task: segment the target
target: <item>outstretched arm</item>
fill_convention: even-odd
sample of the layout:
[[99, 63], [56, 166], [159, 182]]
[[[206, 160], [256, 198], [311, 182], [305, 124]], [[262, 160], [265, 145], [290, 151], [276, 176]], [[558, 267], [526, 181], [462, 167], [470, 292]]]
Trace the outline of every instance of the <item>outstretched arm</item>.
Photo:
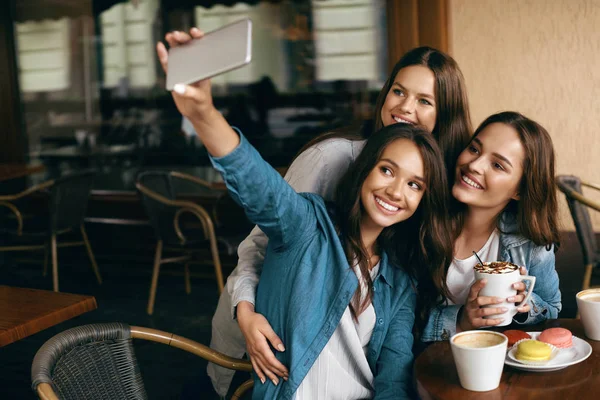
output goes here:
[[[190, 120], [199, 138], [204, 144], [212, 158], [213, 164], [222, 174], [232, 197], [244, 208], [249, 219], [260, 227], [268, 236], [274, 247], [284, 246], [307, 231], [307, 226], [315, 223], [314, 214], [310, 213], [311, 203], [298, 194], [263, 160], [255, 149], [241, 136], [232, 129], [224, 118], [213, 105], [210, 81], [204, 80], [190, 85], [176, 84], [172, 95], [179, 111]], [[170, 33], [165, 38], [171, 46], [180, 45], [194, 39], [201, 40], [203, 33], [194, 27], [189, 34], [181, 32]], [[163, 44], [158, 43], [157, 50], [163, 68], [167, 71], [168, 65], [168, 54]]]

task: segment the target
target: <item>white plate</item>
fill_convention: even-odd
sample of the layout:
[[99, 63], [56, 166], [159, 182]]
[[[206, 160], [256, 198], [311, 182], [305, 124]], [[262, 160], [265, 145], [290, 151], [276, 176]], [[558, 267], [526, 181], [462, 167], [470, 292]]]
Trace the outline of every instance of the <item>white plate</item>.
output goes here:
[[[511, 347], [506, 355], [505, 364], [517, 369], [533, 372], [545, 372], [559, 370], [583, 361], [591, 355], [592, 351], [591, 345], [585, 341], [573, 335], [573, 346], [566, 349], [560, 349], [557, 355], [547, 363], [543, 365], [527, 365], [511, 359], [511, 354], [514, 359], [515, 346]], [[534, 339], [538, 339], [537, 338], [541, 332], [526, 332]]]

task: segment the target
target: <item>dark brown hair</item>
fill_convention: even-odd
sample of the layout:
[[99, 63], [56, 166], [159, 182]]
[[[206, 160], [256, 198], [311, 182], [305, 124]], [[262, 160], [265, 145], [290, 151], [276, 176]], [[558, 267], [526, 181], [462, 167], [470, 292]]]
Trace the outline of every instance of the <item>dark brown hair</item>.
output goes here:
[[411, 49], [397, 62], [377, 98], [373, 120], [367, 122], [359, 129], [355, 126], [350, 129], [346, 128], [323, 134], [306, 144], [300, 152], [324, 140], [332, 138], [344, 138], [352, 140], [358, 140], [367, 138], [374, 132], [382, 128], [381, 110], [399, 71], [407, 66], [424, 66], [431, 70], [435, 77], [434, 93], [436, 102], [436, 123], [432, 133], [442, 151], [447, 170], [451, 179], [457, 157], [469, 141], [472, 131], [468, 103], [467, 93], [463, 75], [456, 62], [452, 57], [434, 48], [425, 46]]
[[[552, 140], [546, 129], [536, 122], [517, 112], [508, 111], [492, 115], [482, 122], [475, 132], [473, 138], [477, 137], [488, 125], [495, 123], [501, 123], [511, 127], [517, 132], [525, 152], [523, 163], [523, 173], [519, 186], [519, 200], [511, 200], [504, 211], [511, 213], [516, 217], [518, 231], [509, 233], [519, 233], [539, 246], [545, 246], [550, 250], [551, 244], [559, 244], [558, 221], [557, 189], [555, 179], [555, 155]], [[465, 206], [457, 205], [459, 212], [456, 216], [454, 237], [458, 237], [463, 227]]]
[[425, 193], [415, 213], [408, 219], [384, 229], [376, 241], [379, 252], [385, 252], [389, 258], [390, 264], [403, 269], [418, 282], [418, 302], [417, 325], [424, 323], [430, 309], [436, 304], [441, 304], [447, 298], [447, 289], [444, 278], [446, 266], [452, 261], [452, 242], [447, 218], [448, 186], [441, 150], [430, 133], [421, 128], [404, 124], [394, 124], [383, 128], [369, 138], [362, 152], [343, 177], [337, 189], [335, 200], [338, 217], [335, 221], [347, 253], [349, 264], [359, 266], [361, 276], [367, 284], [368, 292], [361, 303], [359, 290], [354, 296], [350, 306], [354, 316], [370, 303], [373, 295], [371, 278], [369, 272], [369, 258], [360, 234], [360, 223], [365, 212], [363, 208], [360, 195], [362, 186], [368, 175], [378, 163], [383, 152], [388, 145], [397, 140], [404, 139], [411, 141], [418, 147], [423, 161], [425, 172]]

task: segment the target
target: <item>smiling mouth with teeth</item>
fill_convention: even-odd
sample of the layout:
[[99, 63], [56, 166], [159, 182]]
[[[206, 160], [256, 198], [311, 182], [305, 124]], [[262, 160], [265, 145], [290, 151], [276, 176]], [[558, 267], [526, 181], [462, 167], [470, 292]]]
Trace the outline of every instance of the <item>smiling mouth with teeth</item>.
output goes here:
[[403, 119], [399, 117], [393, 116], [393, 119], [398, 123], [403, 123], [407, 124], [414, 125], [414, 123], [410, 121], [406, 120]]
[[468, 185], [477, 189], [483, 189], [483, 187], [479, 185], [475, 182], [467, 177], [466, 175], [462, 174], [461, 173], [461, 178], [463, 182], [464, 182]]
[[375, 199], [377, 203], [383, 207], [385, 209], [389, 211], [394, 212], [399, 210], [399, 208], [391, 205], [387, 203], [380, 199], [381, 198], [376, 197]]

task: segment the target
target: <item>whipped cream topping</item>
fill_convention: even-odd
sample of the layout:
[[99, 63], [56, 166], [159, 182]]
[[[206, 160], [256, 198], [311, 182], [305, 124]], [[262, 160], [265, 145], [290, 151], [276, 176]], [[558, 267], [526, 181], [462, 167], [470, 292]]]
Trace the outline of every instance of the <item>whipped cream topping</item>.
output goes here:
[[483, 265], [479, 263], [474, 266], [474, 270], [480, 272], [480, 273], [499, 274], [509, 273], [519, 269], [519, 266], [516, 265], [509, 262], [497, 261], [493, 262], [484, 262]]

